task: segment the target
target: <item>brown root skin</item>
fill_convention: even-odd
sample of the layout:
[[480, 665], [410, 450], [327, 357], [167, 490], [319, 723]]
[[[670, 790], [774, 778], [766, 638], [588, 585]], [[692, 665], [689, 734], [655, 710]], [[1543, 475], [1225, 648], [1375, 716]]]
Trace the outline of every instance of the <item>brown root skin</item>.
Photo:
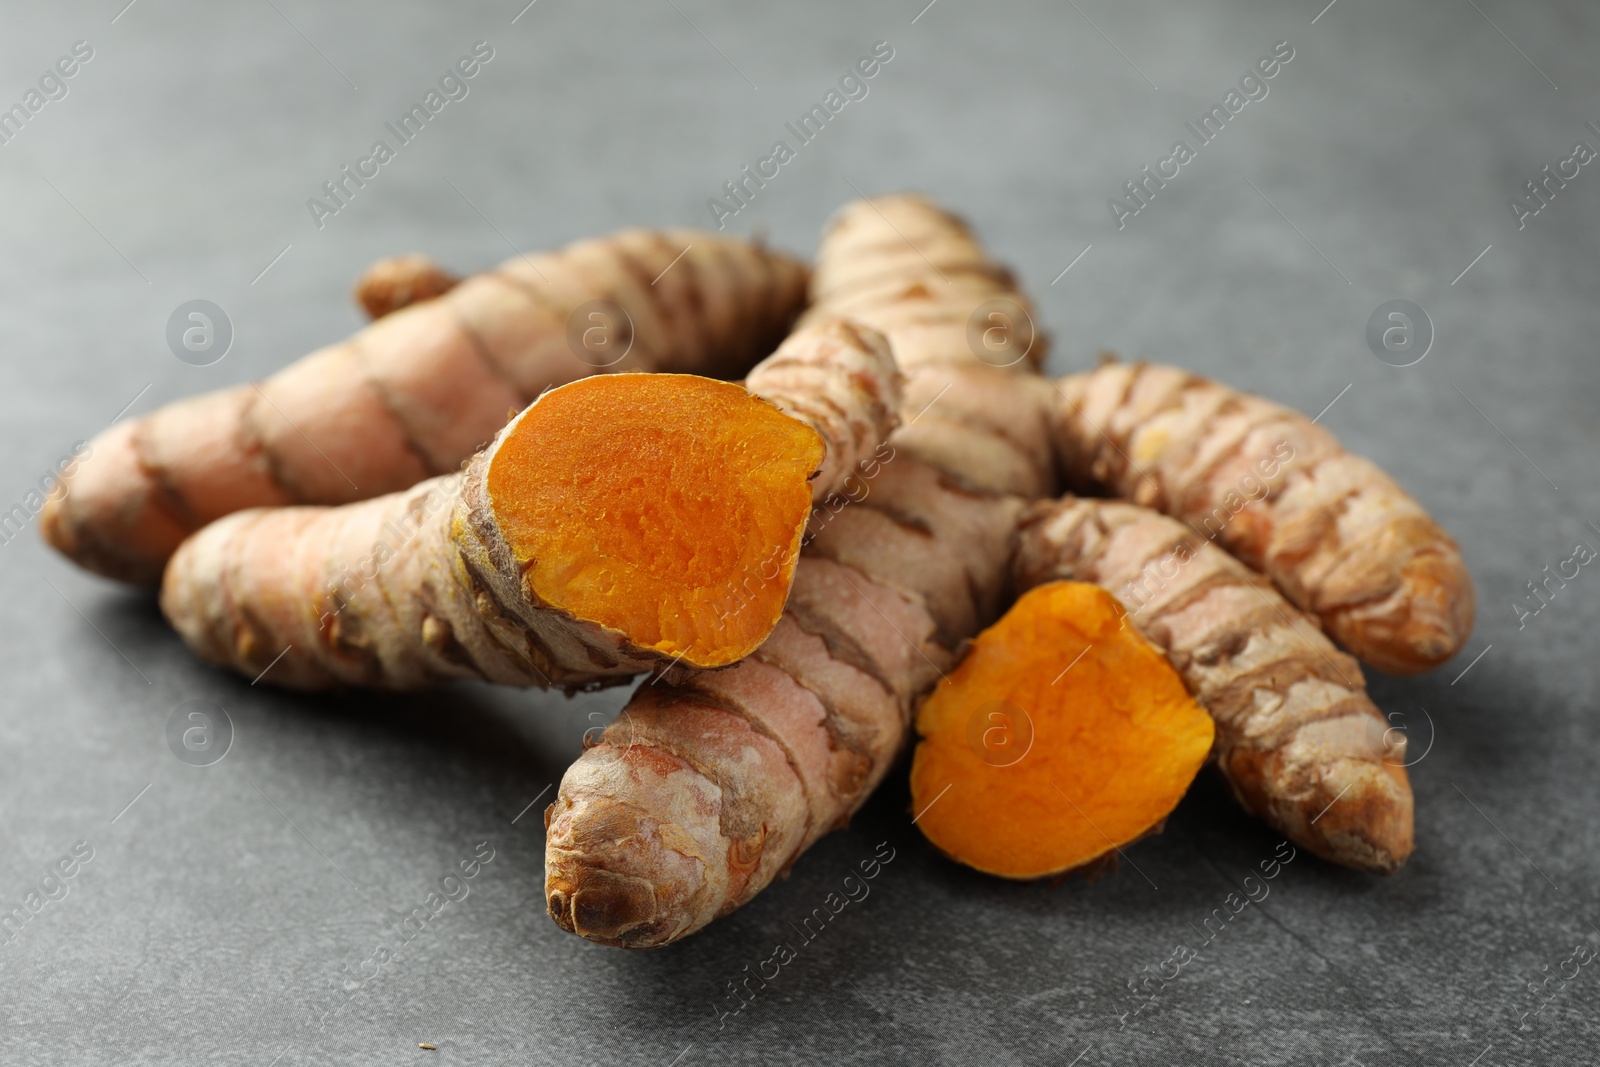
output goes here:
[[262, 382], [182, 401], [115, 425], [93, 441], [93, 460], [82, 463], [41, 515], [40, 532], [53, 547], [86, 568], [131, 583], [154, 584], [183, 537], [228, 514], [254, 507], [341, 504], [403, 490], [433, 476], [453, 472], [505, 424], [507, 410], [520, 410], [547, 389], [596, 373], [672, 370], [738, 379], [779, 342], [802, 306], [807, 269], [800, 262], [750, 243], [692, 231], [627, 231], [550, 254], [512, 259], [496, 270], [470, 277], [443, 294], [383, 316], [343, 342], [312, 353]]
[[[804, 800], [779, 737], [713, 703], [682, 693], [641, 691], [626, 715], [583, 755], [587, 789], [563, 792], [548, 815], [546, 894], [549, 912], [558, 924], [589, 939], [620, 947], [651, 947], [673, 941], [697, 928], [694, 916], [719, 910], [723, 901], [741, 896], [759, 867], [763, 883], [775, 875], [774, 855], [801, 848], [805, 833], [804, 818], [775, 823], [770, 834], [761, 816], [768, 803], [803, 808]], [[718, 739], [680, 755], [669, 738], [695, 728]], [[631, 796], [656, 796], [662, 803], [644, 806], [622, 799]], [[586, 856], [606, 855], [605, 866], [585, 862]]]
[[415, 304], [441, 296], [456, 286], [461, 280], [426, 255], [415, 253], [377, 260], [357, 280], [352, 291], [352, 298], [366, 313], [370, 319], [375, 320]]
[[1475, 612], [1475, 591], [1458, 553], [1446, 550], [1414, 552], [1393, 576], [1393, 591], [1383, 597], [1325, 609], [1319, 614], [1327, 629], [1342, 647], [1359, 650], [1363, 661], [1387, 673], [1404, 676], [1427, 672], [1453, 657], [1472, 630]]
[[1071, 486], [1106, 491], [1178, 518], [1271, 578], [1295, 605], [1319, 618], [1324, 628], [1360, 659], [1392, 674], [1414, 674], [1436, 667], [1457, 653], [1472, 630], [1475, 591], [1457, 545], [1409, 494], [1373, 464], [1349, 453], [1326, 430], [1298, 412], [1168, 366], [1112, 363], [1059, 381], [1063, 399], [1057, 406], [1058, 452]]
[[462, 472], [421, 483], [410, 491], [338, 508], [253, 509], [218, 520], [185, 542], [166, 570], [162, 609], [191, 647], [207, 659], [285, 686], [309, 689], [351, 685], [404, 689], [465, 676], [510, 685], [576, 689], [611, 684], [671, 665], [721, 668], [759, 647], [781, 616], [815, 495], [839, 486], [813, 477], [829, 452], [846, 457], [879, 448], [900, 398], [898, 372], [880, 336], [825, 322], [795, 335], [774, 357], [776, 372], [751, 374], [804, 416], [809, 404], [827, 412], [812, 426], [736, 384], [690, 375], [621, 374], [591, 377], [551, 390], [515, 417]]
[[[39, 516], [40, 535], [46, 542], [90, 572], [131, 584], [147, 586], [160, 581], [162, 562], [192, 529], [193, 520], [159, 482], [149, 478], [139, 459], [139, 421], [131, 420], [114, 425], [96, 438], [94, 459], [80, 467], [79, 474], [47, 497]], [[68, 501], [70, 494], [94, 491], [96, 480], [103, 487], [130, 487], [121, 506], [140, 515], [140, 521], [129, 525], [119, 538], [104, 538], [75, 521], [76, 508]]]
[[[1048, 344], [1027, 297], [1020, 292], [1010, 272], [990, 259], [963, 222], [920, 195], [898, 195], [853, 202], [842, 208], [828, 225], [812, 282], [813, 305], [802, 320], [841, 314], [888, 334], [899, 362], [908, 373], [932, 364], [967, 366], [983, 363], [1012, 371], [1037, 371], [1048, 355]], [[986, 306], [1001, 317], [984, 317], [981, 326], [995, 326], [1000, 348], [980, 352], [974, 343], [973, 317]]]
[[831, 496], [848, 491], [852, 479], [858, 483], [879, 449], [898, 425], [906, 381], [885, 337], [881, 332], [845, 318], [814, 316], [754, 369], [744, 384], [750, 391], [821, 432], [829, 445], [813, 485], [815, 499], [819, 504]]
[[1104, 588], [1059, 580], [1029, 589], [1001, 620], [976, 637], [963, 661], [923, 703], [917, 715], [918, 744], [911, 771], [912, 803], [920, 830], [947, 856], [984, 872], [1016, 880], [1047, 878], [1087, 867], [1158, 828], [1185, 793], [1212, 747], [1213, 725], [1160, 652], [1124, 622], [1123, 607]]
[[1243, 806], [1313, 853], [1345, 866], [1380, 873], [1396, 871], [1413, 851], [1413, 799], [1404, 765], [1404, 743], [1396, 746], [1387, 721], [1367, 696], [1359, 665], [1330, 642], [1313, 620], [1297, 610], [1265, 579], [1181, 523], [1144, 508], [1119, 502], [1070, 498], [1035, 506], [1024, 525], [1013, 569], [1019, 588], [1064, 579], [1096, 582], [1124, 602], [1128, 621], [1168, 656], [1192, 694], [1217, 722], [1215, 761]]

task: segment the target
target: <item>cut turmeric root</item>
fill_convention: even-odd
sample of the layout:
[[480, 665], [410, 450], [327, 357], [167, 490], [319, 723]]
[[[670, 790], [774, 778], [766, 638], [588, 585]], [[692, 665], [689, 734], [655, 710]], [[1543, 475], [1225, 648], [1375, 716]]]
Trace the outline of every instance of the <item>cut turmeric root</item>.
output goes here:
[[[751, 388], [694, 376], [634, 374], [590, 377], [551, 391], [517, 416], [463, 472], [425, 482], [407, 492], [338, 508], [255, 509], [220, 519], [183, 544], [166, 572], [161, 608], [201, 658], [298, 689], [350, 684], [403, 689], [457, 677], [478, 677], [502, 684], [573, 687], [612, 683], [671, 663], [716, 668], [742, 659], [769, 634], [781, 615], [813, 501], [830, 493], [891, 430], [900, 400], [898, 373], [881, 335], [834, 321], [797, 333], [750, 377]], [[780, 407], [825, 412], [809, 422], [786, 415]]]
[[757, 597], [744, 612], [725, 612], [730, 584], [768, 564], [769, 591], [787, 590], [812, 499], [809, 480], [821, 463], [825, 446], [815, 430], [736, 385], [685, 375], [654, 376], [646, 392], [632, 375], [599, 377], [557, 389], [533, 405], [489, 455], [484, 486], [495, 524], [532, 600], [629, 636], [632, 643], [697, 666], [721, 666], [743, 657], [769, 633], [782, 610], [782, 596]]
[[779, 343], [803, 302], [807, 270], [801, 262], [754, 244], [699, 232], [631, 230], [545, 255], [520, 257], [379, 319], [343, 342], [317, 351], [261, 382], [184, 400], [111, 427], [93, 441], [94, 457], [45, 503], [40, 532], [53, 547], [83, 567], [122, 581], [153, 585], [181, 541], [210, 521], [250, 507], [345, 503], [399, 491], [430, 477], [452, 472], [503, 427], [507, 417], [551, 387], [599, 372], [678, 371], [737, 378]]
[[979, 635], [963, 661], [920, 707], [915, 725], [920, 736], [911, 771], [912, 802], [921, 831], [943, 852], [970, 867], [1007, 878], [1030, 879], [1081, 868], [1158, 828], [1182, 797], [1210, 751], [1214, 727], [1163, 656], [1123, 620], [1121, 604], [1102, 588], [1084, 583], [1052, 582], [1026, 592], [999, 622]]

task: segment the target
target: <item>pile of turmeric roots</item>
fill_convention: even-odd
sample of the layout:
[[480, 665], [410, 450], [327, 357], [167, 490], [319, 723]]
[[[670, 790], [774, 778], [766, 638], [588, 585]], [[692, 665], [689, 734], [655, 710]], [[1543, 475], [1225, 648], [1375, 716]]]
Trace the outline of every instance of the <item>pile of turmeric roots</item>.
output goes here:
[[290, 689], [413, 688], [461, 678], [574, 691], [655, 675], [568, 770], [547, 813], [547, 910], [563, 928], [602, 943], [642, 949], [678, 940], [749, 900], [864, 803], [917, 730], [911, 781], [916, 824], [945, 855], [1001, 877], [1033, 878], [1092, 866], [1160, 825], [1210, 758], [1246, 809], [1325, 860], [1376, 873], [1396, 870], [1413, 850], [1413, 809], [1403, 744], [1368, 697], [1358, 660], [1394, 674], [1426, 671], [1456, 654], [1472, 626], [1474, 594], [1457, 545], [1396, 482], [1299, 413], [1171, 367], [1112, 362], [1055, 380], [1040, 373], [1046, 346], [1027, 298], [959, 220], [917, 195], [850, 203], [827, 226], [814, 268], [763, 246], [710, 233], [630, 230], [458, 280], [421, 256], [380, 262], [357, 285], [372, 324], [259, 383], [183, 401], [112, 427], [48, 505], [41, 528], [51, 545], [86, 568], [130, 583], [161, 584], [161, 610], [200, 658]]

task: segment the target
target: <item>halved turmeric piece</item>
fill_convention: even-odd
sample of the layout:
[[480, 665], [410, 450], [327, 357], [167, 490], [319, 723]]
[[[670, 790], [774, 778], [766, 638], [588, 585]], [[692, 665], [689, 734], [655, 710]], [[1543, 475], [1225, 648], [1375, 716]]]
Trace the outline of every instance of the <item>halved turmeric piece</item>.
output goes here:
[[[724, 666], [751, 652], [780, 618], [813, 495], [809, 480], [823, 461], [824, 443], [818, 432], [742, 386], [690, 375], [652, 376], [646, 391], [638, 375], [594, 376], [550, 392], [523, 415], [491, 455], [487, 475], [488, 496], [501, 535], [509, 545], [535, 599], [566, 614], [627, 635], [632, 643], [700, 667]], [[748, 610], [733, 611], [747, 585], [767, 592]]]
[[978, 870], [1012, 879], [1032, 879], [1079, 868], [1158, 828], [1183, 795], [1212, 748], [1213, 720], [1189, 696], [1176, 670], [1126, 621], [1119, 601], [1097, 585], [1053, 581], [1026, 592], [1000, 621], [979, 635], [966, 658], [922, 704], [915, 723], [920, 737], [911, 772], [913, 807], [924, 835], [947, 855]]

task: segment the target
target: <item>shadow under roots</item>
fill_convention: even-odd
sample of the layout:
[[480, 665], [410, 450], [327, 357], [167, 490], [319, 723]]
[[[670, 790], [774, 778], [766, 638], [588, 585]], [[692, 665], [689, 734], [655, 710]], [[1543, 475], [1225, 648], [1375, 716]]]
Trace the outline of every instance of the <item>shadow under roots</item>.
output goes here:
[[[581, 752], [584, 732], [608, 724], [628, 700], [632, 685], [567, 697], [560, 692], [503, 688], [469, 680], [404, 693], [354, 689], [322, 692], [301, 692], [273, 687], [270, 669], [258, 682], [199, 661], [165, 622], [154, 591], [117, 589], [83, 603], [86, 617], [124, 654], [157, 681], [173, 702], [200, 696], [217, 701], [236, 719], [235, 728], [251, 732], [250, 747], [256, 751], [292, 753], [305, 743], [336, 746], [352, 753], [369, 753], [399, 775], [419, 766], [454, 766], [462, 773], [515, 797], [533, 797], [544, 785], [555, 783]], [[553, 790], [518, 825], [542, 824], [542, 808], [553, 796]]]
[[[381, 693], [281, 694], [301, 705], [308, 714], [343, 720], [358, 731], [384, 734], [406, 748], [419, 750], [435, 761], [443, 757], [511, 785], [517, 783], [537, 789], [547, 782], [557, 781], [581, 751], [581, 739], [585, 726], [584, 710], [625, 699], [626, 689], [614, 697], [588, 695], [570, 702], [560, 694], [494, 688], [480, 683], [456, 683], [410, 693]], [[541, 824], [543, 805], [553, 798], [553, 789], [527, 818]], [[609, 721], [616, 709], [609, 706], [603, 716]]]

